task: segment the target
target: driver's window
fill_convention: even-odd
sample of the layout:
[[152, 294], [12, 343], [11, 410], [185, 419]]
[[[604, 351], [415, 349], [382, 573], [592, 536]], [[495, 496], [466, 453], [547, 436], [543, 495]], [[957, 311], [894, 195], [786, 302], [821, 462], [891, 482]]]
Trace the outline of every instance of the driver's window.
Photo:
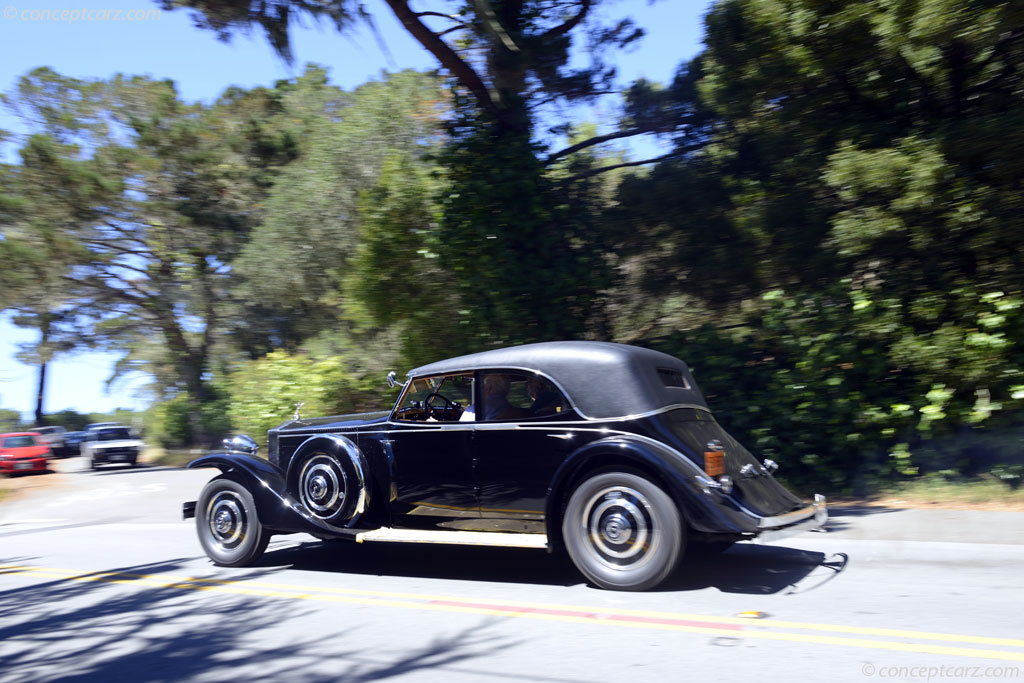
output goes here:
[[414, 379], [406, 390], [395, 413], [395, 417], [404, 421], [457, 422], [473, 399], [473, 374], [449, 375]]

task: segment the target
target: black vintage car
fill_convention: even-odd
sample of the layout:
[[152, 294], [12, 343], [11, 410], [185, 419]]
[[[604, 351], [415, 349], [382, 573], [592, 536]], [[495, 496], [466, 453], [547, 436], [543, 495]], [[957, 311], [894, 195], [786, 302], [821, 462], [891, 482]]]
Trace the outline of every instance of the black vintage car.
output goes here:
[[199, 540], [214, 563], [227, 566], [249, 565], [263, 553], [272, 534], [305, 532], [324, 539], [455, 543], [559, 549], [564, 548], [581, 572], [597, 586], [636, 591], [653, 587], [673, 573], [688, 543], [718, 549], [740, 540], [770, 540], [822, 525], [827, 517], [823, 496], [805, 505], [773, 479], [774, 462], [759, 462], [716, 422], [685, 364], [672, 356], [642, 348], [603, 342], [550, 342], [493, 350], [430, 364], [410, 371], [395, 407], [389, 412], [311, 419], [296, 418], [268, 432], [269, 459], [257, 458], [255, 441], [241, 435], [225, 442], [227, 451], [200, 457], [188, 467], [218, 467], [222, 473], [207, 484], [196, 501], [184, 504], [184, 517], [196, 517]]

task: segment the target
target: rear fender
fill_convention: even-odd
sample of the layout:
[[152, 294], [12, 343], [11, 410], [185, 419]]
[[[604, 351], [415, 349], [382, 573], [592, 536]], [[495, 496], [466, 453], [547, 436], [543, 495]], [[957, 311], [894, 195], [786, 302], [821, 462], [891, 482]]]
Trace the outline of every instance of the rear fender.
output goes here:
[[604, 438], [584, 445], [567, 458], [555, 473], [547, 497], [545, 513], [546, 529], [550, 548], [561, 544], [562, 511], [578, 481], [589, 471], [617, 467], [630, 467], [648, 473], [674, 499], [687, 526], [693, 531], [736, 534], [751, 530], [742, 513], [729, 499], [714, 492], [705, 493], [697, 484], [697, 477], [707, 477], [702, 469], [681, 453], [651, 439], [633, 435], [617, 435]]

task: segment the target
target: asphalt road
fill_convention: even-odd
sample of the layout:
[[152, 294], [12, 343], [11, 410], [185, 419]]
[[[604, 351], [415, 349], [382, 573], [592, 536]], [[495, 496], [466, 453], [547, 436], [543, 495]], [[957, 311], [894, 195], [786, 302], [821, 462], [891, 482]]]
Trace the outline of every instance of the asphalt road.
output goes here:
[[152, 468], [89, 472], [73, 459], [58, 462], [60, 484], [32, 490], [0, 506], [0, 681], [594, 681], [931, 680], [1024, 680], [1024, 513], [866, 509], [834, 510], [828, 533], [808, 533], [768, 546], [740, 544], [719, 557], [688, 557], [678, 575], [662, 590], [642, 594], [606, 592], [586, 585], [566, 558], [541, 551], [426, 545], [320, 543], [307, 536], [276, 537], [258, 568], [226, 569], [213, 566], [200, 551], [192, 522], [180, 521], [180, 502], [194, 499], [211, 472]]

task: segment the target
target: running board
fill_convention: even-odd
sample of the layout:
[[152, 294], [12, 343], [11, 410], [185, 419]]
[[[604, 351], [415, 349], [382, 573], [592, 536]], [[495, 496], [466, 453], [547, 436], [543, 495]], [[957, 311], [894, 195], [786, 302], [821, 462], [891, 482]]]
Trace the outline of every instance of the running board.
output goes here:
[[356, 542], [388, 542], [429, 543], [545, 549], [547, 548], [547, 538], [545, 534], [510, 533], [504, 532], [477, 532], [465, 531], [400, 529], [382, 527], [374, 530], [358, 532], [354, 536]]

